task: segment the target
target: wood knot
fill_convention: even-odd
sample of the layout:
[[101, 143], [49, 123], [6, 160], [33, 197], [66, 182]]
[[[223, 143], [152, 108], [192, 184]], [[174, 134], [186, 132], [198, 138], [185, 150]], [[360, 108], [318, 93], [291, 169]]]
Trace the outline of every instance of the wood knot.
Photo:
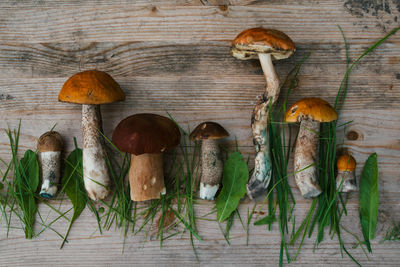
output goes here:
[[220, 10], [224, 12], [228, 10], [228, 5], [220, 5], [218, 6]]
[[362, 139], [362, 134], [354, 130], [350, 130], [352, 131], [347, 132], [346, 136], [348, 140], [353, 140], [351, 141], [358, 140], [362, 140], [363, 138]]

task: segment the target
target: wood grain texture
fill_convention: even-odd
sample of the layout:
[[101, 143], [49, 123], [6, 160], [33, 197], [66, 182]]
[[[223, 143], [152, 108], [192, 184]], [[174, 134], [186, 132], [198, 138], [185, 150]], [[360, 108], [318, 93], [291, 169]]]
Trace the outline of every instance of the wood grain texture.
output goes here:
[[[140, 112], [153, 112], [164, 115], [167, 109], [181, 125], [193, 127], [202, 121], [213, 120], [224, 126], [232, 135], [223, 142], [227, 147], [234, 147], [236, 137], [241, 151], [252, 160], [254, 154], [251, 138], [250, 115], [257, 96], [264, 90], [265, 82], [258, 61], [238, 61], [229, 54], [230, 41], [241, 31], [249, 27], [262, 26], [276, 28], [285, 32], [295, 41], [298, 50], [292, 58], [274, 63], [282, 80], [296, 63], [310, 51], [311, 55], [301, 70], [293, 93], [289, 99], [288, 105], [303, 97], [320, 96], [332, 104], [345, 71], [345, 52], [342, 37], [336, 25], [342, 26], [350, 45], [350, 56], [353, 60], [375, 41], [397, 25], [400, 17], [400, 7], [397, 0], [378, 1], [350, 0], [323, 1], [277, 0], [270, 1], [236, 0], [200, 0], [158, 1], [52, 0], [5, 0], [0, 2], [0, 158], [8, 161], [10, 157], [8, 141], [3, 131], [8, 127], [15, 128], [22, 120], [21, 151], [35, 148], [38, 137], [57, 123], [56, 129], [65, 137], [66, 153], [73, 149], [73, 135], [81, 145], [81, 106], [58, 102], [57, 95], [66, 78], [79, 71], [96, 68], [110, 73], [120, 84], [127, 96], [126, 101], [102, 106], [105, 135], [111, 136], [113, 128], [126, 116]], [[130, 266], [134, 265], [189, 266], [274, 266], [278, 265], [280, 237], [277, 223], [270, 232], [259, 226], [251, 226], [249, 246], [246, 246], [245, 234], [239, 221], [235, 221], [231, 233], [231, 246], [227, 245], [216, 222], [198, 220], [200, 236], [205, 240], [196, 243], [200, 261], [196, 260], [186, 235], [174, 237], [166, 241], [160, 250], [159, 240], [149, 240], [142, 233], [137, 236], [128, 235], [123, 253], [123, 239], [119, 231], [107, 231], [101, 235], [96, 230], [95, 218], [87, 209], [72, 227], [68, 243], [63, 250], [58, 250], [61, 240], [55, 232], [48, 230], [32, 241], [25, 240], [23, 230], [12, 228], [7, 239], [4, 223], [0, 223], [0, 266]], [[379, 243], [392, 221], [400, 222], [400, 136], [400, 35], [396, 34], [352, 71], [349, 91], [339, 124], [353, 122], [338, 130], [338, 138], [358, 162], [356, 173], [359, 182], [362, 166], [370, 153], [377, 152], [380, 171], [379, 186], [381, 202], [377, 235], [372, 244], [374, 251], [369, 262], [360, 248], [351, 248], [357, 241], [350, 235], [344, 234], [346, 245], [363, 266], [398, 266], [400, 243]], [[348, 257], [341, 257], [337, 241], [328, 238], [313, 252], [314, 238], [307, 239], [296, 262], [288, 265], [311, 266], [343, 266], [352, 264]], [[359, 197], [356, 191], [348, 196], [348, 215], [343, 218], [344, 226], [361, 237], [358, 215]], [[311, 201], [302, 199], [293, 178], [289, 180], [297, 202], [295, 211], [298, 224], [304, 217]], [[206, 201], [200, 201], [195, 210], [198, 217], [209, 213], [213, 205]], [[49, 222], [58, 216], [45, 205], [40, 205], [41, 214]], [[248, 208], [252, 208], [253, 203], [246, 198], [240, 207], [242, 218], [246, 220]], [[54, 229], [64, 234], [68, 224], [64, 219], [53, 225]], [[72, 206], [66, 199], [60, 207], [65, 211]], [[294, 135], [298, 128], [294, 124], [290, 129]], [[19, 224], [14, 220], [12, 226], [19, 229]], [[296, 250], [295, 246], [290, 248], [292, 257]]]

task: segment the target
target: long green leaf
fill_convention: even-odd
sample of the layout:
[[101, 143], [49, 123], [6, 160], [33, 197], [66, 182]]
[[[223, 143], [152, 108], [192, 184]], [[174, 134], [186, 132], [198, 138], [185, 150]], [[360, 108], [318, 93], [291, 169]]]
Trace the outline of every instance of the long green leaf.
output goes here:
[[18, 169], [16, 177], [15, 190], [20, 207], [23, 210], [25, 226], [25, 234], [26, 238], [31, 239], [33, 236], [33, 227], [34, 223], [35, 215], [37, 211], [37, 206], [34, 194], [36, 192], [39, 182], [39, 166], [36, 153], [31, 150], [27, 150], [24, 155], [24, 157], [20, 160], [19, 164], [16, 168]]
[[242, 156], [239, 152], [233, 152], [229, 157], [225, 164], [223, 172], [222, 187], [221, 192], [219, 193], [216, 205], [217, 211], [217, 219], [221, 222], [227, 219], [233, 211], [235, 211], [238, 206], [240, 199], [245, 195], [246, 191], [246, 184], [249, 177], [249, 173], [247, 165]]
[[362, 176], [360, 184], [360, 219], [362, 230], [363, 235], [369, 252], [371, 253], [372, 251], [370, 244], [370, 240], [374, 239], [377, 224], [378, 208], [379, 204], [378, 181], [378, 172], [377, 155], [378, 154], [374, 153], [370, 155], [365, 164], [362, 172]]
[[65, 171], [64, 175], [62, 179], [62, 189], [67, 195], [71, 201], [74, 209], [72, 217], [66, 234], [60, 248], [62, 248], [67, 239], [70, 230], [73, 223], [79, 216], [84, 209], [87, 203], [88, 199], [87, 193], [86, 193], [82, 177], [82, 170], [83, 172], [82, 163], [82, 150], [78, 148], [74, 149], [66, 159], [66, 164]]

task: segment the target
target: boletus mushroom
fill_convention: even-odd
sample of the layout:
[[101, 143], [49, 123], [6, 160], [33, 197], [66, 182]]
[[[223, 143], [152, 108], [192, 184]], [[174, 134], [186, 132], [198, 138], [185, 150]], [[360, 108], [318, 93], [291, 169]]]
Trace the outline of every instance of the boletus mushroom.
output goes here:
[[54, 131], [49, 131], [40, 136], [37, 144], [38, 156], [41, 177], [42, 183], [40, 194], [40, 196], [46, 198], [50, 198], [54, 197], [57, 192], [57, 187], [60, 180], [60, 176], [61, 154], [63, 147], [63, 141], [61, 136], [58, 132]]
[[59, 94], [59, 101], [82, 104], [82, 124], [83, 146], [83, 175], [85, 187], [90, 198], [94, 200], [104, 199], [108, 194], [108, 188], [110, 181], [107, 165], [105, 159], [104, 141], [101, 134], [102, 130], [102, 121], [100, 105], [125, 100], [125, 95], [116, 81], [108, 74], [104, 72], [96, 70], [90, 70], [75, 74], [65, 82]]
[[208, 200], [213, 200], [219, 187], [223, 171], [223, 164], [220, 153], [219, 145], [217, 140], [229, 136], [229, 134], [220, 124], [208, 121], [200, 124], [194, 129], [190, 135], [190, 138], [193, 142], [194, 140], [201, 141], [201, 163], [202, 173], [200, 181], [200, 198]]
[[340, 192], [351, 192], [356, 190], [357, 189], [356, 184], [356, 179], [355, 175], [356, 163], [355, 159], [350, 155], [348, 154], [343, 154], [338, 158], [337, 163], [337, 176], [336, 180], [337, 188], [338, 190], [340, 187]]
[[285, 59], [291, 56], [295, 51], [295, 45], [291, 39], [284, 33], [274, 29], [252, 28], [242, 32], [232, 41], [231, 53], [234, 57], [243, 60], [258, 58], [260, 62], [267, 83], [265, 91], [258, 101], [253, 111], [251, 121], [253, 136], [253, 142], [256, 150], [255, 165], [253, 174], [247, 186], [247, 194], [252, 199], [257, 197], [266, 192], [271, 176], [271, 162], [269, 148], [269, 138], [267, 130], [269, 105], [275, 103], [278, 98], [280, 91], [280, 82], [273, 65], [272, 60], [276, 60]]
[[129, 178], [131, 198], [134, 201], [144, 201], [154, 199], [159, 199], [161, 194], [166, 194], [166, 189], [164, 184], [163, 161], [163, 153], [166, 149], [174, 147], [179, 144], [181, 135], [178, 126], [170, 119], [160, 115], [143, 113], [130, 116], [124, 119], [118, 124], [113, 133], [112, 141], [120, 150], [131, 154], [131, 160], [129, 174]]
[[319, 98], [305, 98], [293, 104], [286, 113], [286, 122], [300, 122], [300, 127], [295, 147], [294, 164], [295, 180], [297, 185], [300, 190], [303, 197], [308, 198], [316, 197], [322, 192], [317, 180], [318, 173], [316, 163], [318, 156], [318, 139], [320, 128], [320, 123], [325, 122], [329, 122], [337, 120], [337, 114], [333, 107], [331, 107], [329, 103]]

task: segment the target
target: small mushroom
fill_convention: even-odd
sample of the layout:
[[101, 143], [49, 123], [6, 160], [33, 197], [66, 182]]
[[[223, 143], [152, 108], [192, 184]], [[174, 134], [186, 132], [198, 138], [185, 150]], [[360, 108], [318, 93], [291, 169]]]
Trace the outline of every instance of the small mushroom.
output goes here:
[[295, 180], [304, 198], [309, 198], [316, 197], [322, 192], [317, 180], [318, 173], [316, 163], [318, 156], [318, 139], [321, 122], [329, 122], [337, 120], [337, 113], [326, 101], [319, 98], [305, 98], [298, 101], [290, 107], [286, 114], [286, 122], [300, 122], [300, 127], [295, 148], [294, 163]]
[[356, 190], [357, 189], [356, 184], [356, 179], [355, 175], [356, 163], [355, 159], [350, 155], [348, 154], [343, 154], [338, 158], [337, 163], [337, 169], [338, 171], [336, 180], [337, 188], [338, 190], [342, 182], [342, 185], [340, 189], [340, 192], [351, 192]]
[[160, 115], [143, 113], [130, 116], [124, 119], [118, 124], [113, 133], [112, 140], [115, 145], [122, 151], [132, 154], [129, 173], [129, 178], [131, 197], [132, 201], [144, 201], [152, 199], [159, 199], [161, 194], [166, 194], [166, 189], [164, 184], [163, 161], [163, 153], [166, 149], [174, 147], [179, 144], [181, 135], [178, 126], [170, 119]]
[[278, 60], [290, 57], [295, 51], [295, 45], [291, 39], [284, 33], [273, 29], [253, 28], [241, 32], [232, 42], [231, 54], [236, 58], [244, 60], [258, 58], [260, 62], [267, 83], [265, 91], [258, 101], [253, 111], [251, 123], [253, 134], [253, 142], [256, 150], [255, 165], [253, 174], [247, 186], [247, 194], [252, 199], [257, 197], [266, 192], [271, 176], [271, 163], [269, 147], [269, 138], [267, 130], [269, 105], [275, 103], [278, 98], [280, 91], [280, 83], [272, 62], [272, 59]]
[[57, 187], [60, 180], [61, 153], [63, 146], [63, 141], [61, 136], [58, 132], [54, 131], [49, 131], [40, 136], [37, 145], [38, 152], [38, 156], [42, 181], [40, 196], [46, 198], [50, 198], [54, 197], [57, 192]]
[[82, 104], [82, 113], [83, 157], [83, 175], [85, 187], [90, 198], [94, 200], [104, 199], [108, 194], [108, 188], [110, 181], [107, 165], [105, 159], [106, 154], [103, 147], [104, 141], [100, 132], [102, 132], [102, 121], [100, 109], [100, 104], [105, 104], [125, 100], [125, 95], [116, 81], [107, 73], [95, 70], [90, 70], [75, 74], [65, 82], [59, 94], [59, 101]]
[[203, 122], [194, 129], [190, 135], [190, 140], [201, 140], [201, 161], [202, 173], [200, 183], [200, 198], [208, 200], [213, 200], [215, 195], [218, 190], [222, 175], [223, 171], [223, 161], [222, 163], [218, 141], [216, 140], [229, 136], [229, 134], [220, 124], [213, 122]]

